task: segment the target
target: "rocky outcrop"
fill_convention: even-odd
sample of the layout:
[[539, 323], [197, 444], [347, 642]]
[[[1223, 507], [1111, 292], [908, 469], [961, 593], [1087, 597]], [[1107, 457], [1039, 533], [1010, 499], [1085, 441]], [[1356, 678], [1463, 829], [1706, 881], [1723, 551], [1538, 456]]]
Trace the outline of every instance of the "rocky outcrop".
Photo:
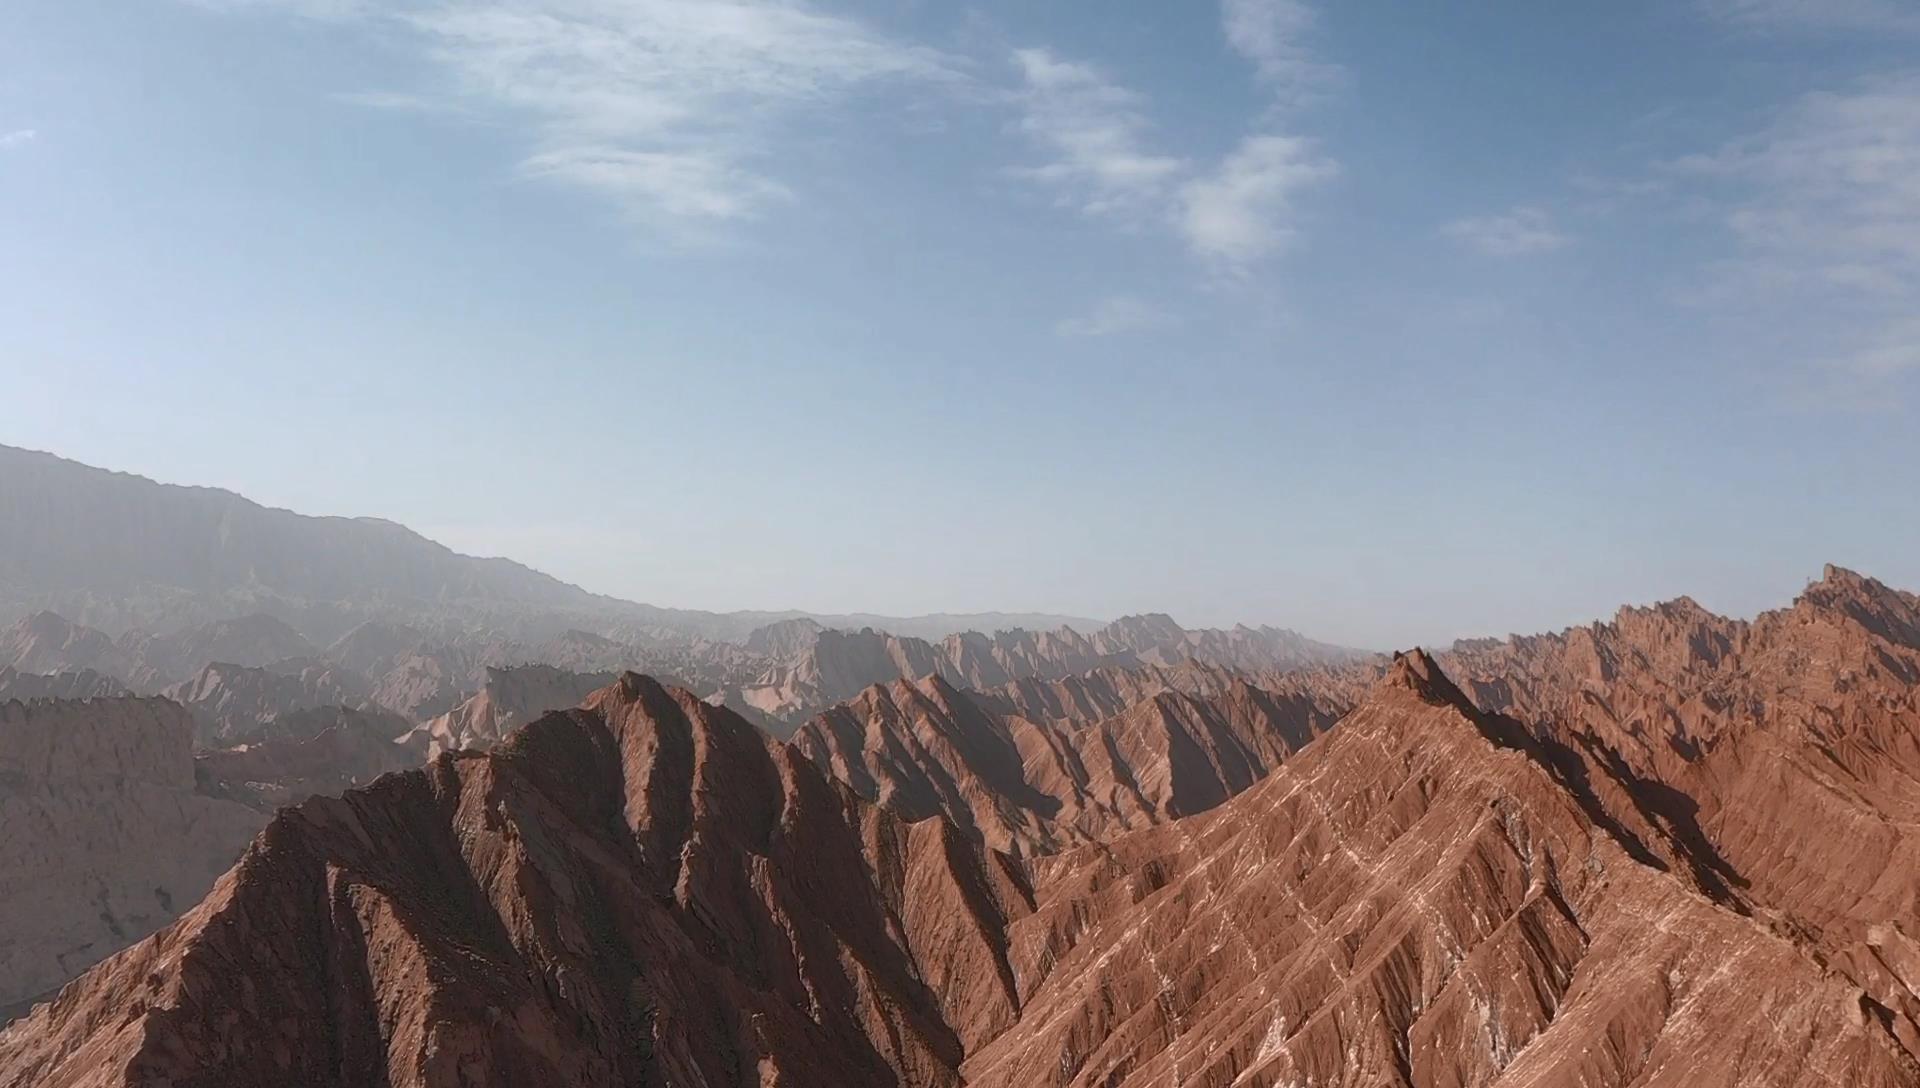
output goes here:
[[201, 792], [234, 800], [265, 813], [316, 795], [336, 795], [368, 783], [383, 774], [417, 767], [426, 759], [425, 745], [410, 734], [407, 721], [387, 711], [333, 706], [294, 712], [274, 720], [244, 743], [227, 748], [196, 753], [194, 762], [197, 785]]
[[[878, 686], [814, 719], [793, 737], [794, 746], [856, 791], [915, 820], [940, 815], [993, 848], [1017, 854], [1046, 853], [1206, 810], [1252, 785], [1352, 706], [1340, 693], [1270, 692], [1225, 672], [1199, 667], [1153, 674], [1198, 690], [1194, 693], [1137, 677], [1138, 701], [1101, 715], [1123, 673], [1107, 673], [1050, 686], [1031, 680], [985, 696], [961, 691], [938, 676]], [[1090, 721], [1072, 715], [1083, 710], [1095, 715]]]
[[256, 614], [211, 622], [181, 631], [167, 633], [131, 632], [118, 641], [122, 653], [128, 662], [126, 679], [139, 690], [150, 692], [191, 679], [210, 663], [217, 662], [251, 668], [267, 667], [286, 660], [314, 658], [319, 651], [287, 623], [270, 616]]
[[1481, 703], [1519, 719], [1544, 740], [1614, 768], [1623, 785], [1623, 804], [1671, 831], [1681, 846], [1675, 861], [1738, 910], [1770, 920], [1858, 985], [1897, 1024], [1907, 1047], [1920, 1054], [1920, 1002], [1909, 982], [1920, 980], [1909, 965], [1912, 908], [1920, 899], [1920, 841], [1908, 831], [1920, 814], [1920, 604], [1910, 595], [1831, 566], [1790, 608], [1763, 614], [1750, 623], [1718, 617], [1688, 599], [1622, 611], [1609, 623], [1457, 650], [1450, 664]]
[[[1354, 710], [1238, 795], [1201, 813], [1021, 862], [984, 849], [941, 816], [911, 824], [831, 783], [793, 746], [776, 745], [728, 712], [630, 674], [574, 711], [543, 717], [488, 753], [454, 753], [336, 800], [317, 799], [281, 814], [202, 904], [170, 929], [98, 967], [0, 1036], [0, 1085], [101, 1088], [140, 1084], [629, 1084], [1147, 1086], [1308, 1084], [1768, 1088], [1841, 1084], [1880, 1088], [1920, 1084], [1905, 1014], [1867, 993], [1797, 928], [1755, 911], [1710, 873], [1684, 863], [1698, 847], [1682, 825], [1636, 806], [1633, 776], [1601, 755], [1550, 743], [1515, 719], [1480, 712], [1424, 653], [1403, 655]], [[1892, 973], [1906, 946], [1882, 932], [1880, 961]]]
[[20, 619], [0, 636], [0, 666], [31, 674], [48, 674], [89, 670], [118, 677], [128, 671], [128, 662], [123, 652], [107, 634], [72, 622], [51, 611], [40, 611]]
[[578, 706], [587, 696], [613, 682], [614, 674], [581, 674], [546, 665], [522, 665], [514, 668], [487, 668], [485, 686], [454, 709], [414, 728], [412, 738], [430, 754], [462, 749], [485, 749], [503, 739], [514, 729], [546, 713]]
[[802, 617], [782, 621], [755, 629], [745, 640], [744, 647], [748, 652], [776, 661], [785, 661], [801, 656], [811, 649], [815, 641], [827, 628], [811, 618]]
[[1101, 671], [1182, 668], [1192, 663], [1235, 670], [1249, 675], [1364, 662], [1370, 655], [1313, 642], [1286, 630], [1238, 628], [1232, 631], [1185, 631], [1165, 615], [1124, 618], [1088, 636], [1070, 628], [1041, 632], [1018, 630], [953, 635], [936, 644], [870, 629], [857, 632], [821, 631], [809, 649], [770, 668], [741, 692], [746, 703], [778, 721], [796, 725], [830, 705], [850, 699], [869, 686], [937, 675], [958, 687], [980, 690], [1007, 686], [1025, 680], [1054, 680]]
[[1552, 636], [1459, 644], [1443, 663], [1416, 650], [1391, 662], [1249, 680], [1237, 669], [1181, 664], [1129, 678], [1109, 671], [968, 693], [940, 674], [872, 688], [783, 746], [726, 710], [632, 674], [480, 753], [465, 751], [281, 813], [201, 905], [166, 930], [96, 967], [0, 1036], [0, 1088], [121, 1088], [134, 1085], [852, 1084], [1013, 1088], [1333, 1085], [1639, 1088], [1908, 1088], [1920, 1084], [1920, 950], [1910, 929], [1920, 878], [1920, 598], [1832, 569], [1791, 607], [1740, 623], [1679, 600]]
[[52, 699], [70, 700], [119, 697], [133, 694], [125, 685], [113, 678], [89, 669], [45, 675], [19, 672], [11, 668], [0, 668], [0, 702], [17, 700], [24, 702]]
[[831, 784], [806, 759], [770, 741], [733, 714], [630, 674], [577, 710], [540, 719], [489, 753], [455, 753], [337, 800], [317, 798], [278, 816], [204, 902], [164, 933], [100, 966], [0, 1037], [0, 1084], [84, 1088], [139, 1084], [476, 1086], [632, 1084], [954, 1086], [967, 1047], [1001, 1030], [1016, 1014], [997, 936], [1028, 904], [1019, 868], [929, 825], [910, 827]]
[[205, 747], [222, 747], [239, 740], [283, 716], [299, 711], [334, 705], [360, 706], [368, 703], [365, 681], [336, 667], [323, 664], [303, 664], [295, 671], [283, 672], [268, 668], [249, 668], [217, 662], [203, 667], [194, 678], [166, 689], [163, 695], [191, 710], [196, 722], [196, 742]]
[[0, 1018], [10, 1017], [98, 960], [167, 924], [202, 897], [265, 821], [264, 815], [197, 791], [191, 747], [193, 721], [184, 709], [163, 700], [123, 698], [80, 702], [0, 703], [0, 906]]
[[1700, 883], [1637, 859], [1645, 844], [1597, 819], [1595, 797], [1519, 728], [1479, 714], [1424, 655], [1409, 655], [1365, 704], [1251, 790], [1208, 813], [1035, 863], [1035, 911], [1010, 924], [1010, 960], [1023, 1008], [1020, 1022], [971, 1055], [962, 1070], [971, 1085], [1551, 1085], [1913, 1085], [1920, 1067], [1848, 984], [1790, 937], [1717, 902]]

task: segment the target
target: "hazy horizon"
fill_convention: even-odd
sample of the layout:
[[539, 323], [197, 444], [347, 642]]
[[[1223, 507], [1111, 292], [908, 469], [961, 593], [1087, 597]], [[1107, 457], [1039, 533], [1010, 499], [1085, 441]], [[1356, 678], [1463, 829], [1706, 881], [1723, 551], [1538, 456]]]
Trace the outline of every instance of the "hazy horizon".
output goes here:
[[[592, 593], [663, 608], [726, 613], [792, 613], [814, 618], [852, 617], [875, 620], [917, 620], [940, 616], [963, 618], [978, 616], [1046, 616], [1084, 628], [1101, 626], [1122, 618], [1156, 612], [1169, 614], [1186, 629], [1229, 628], [1239, 625], [1280, 627], [1334, 645], [1381, 653], [1418, 648], [1443, 649], [1457, 640], [1546, 633], [1609, 619], [1612, 611], [1529, 630], [1462, 632], [1389, 646], [1340, 641], [1280, 620], [1232, 617], [1203, 621], [1164, 609], [1137, 608], [1106, 615], [1069, 614], [1016, 606], [939, 608], [913, 614], [861, 608], [785, 606], [752, 606], [736, 609], [712, 609], [697, 603], [656, 600], [616, 593], [588, 583], [580, 583], [514, 555], [464, 551], [410, 525], [375, 516], [294, 510], [268, 503], [232, 489], [184, 481], [160, 480], [135, 470], [103, 465], [90, 465], [96, 469], [137, 477], [159, 485], [201, 488], [213, 486], [249, 502], [301, 516], [384, 522], [401, 526], [470, 558], [513, 561]], [[1746, 613], [1714, 608], [1711, 602], [1701, 602], [1712, 611], [1738, 619], [1750, 619], [1761, 610], [1785, 607], [1798, 588]], [[1619, 606], [1651, 605], [1694, 594], [1674, 594], [1667, 597], [1621, 600]], [[1823, 571], [1815, 570], [1800, 580], [1802, 585], [1818, 580]], [[34, 453], [62, 457], [57, 451], [30, 450]], [[1878, 578], [1874, 571], [1858, 572]]]
[[0, 376], [13, 410], [0, 441], [171, 483], [217, 486], [302, 514], [384, 517], [467, 554], [504, 556], [599, 593], [674, 608], [885, 614], [1039, 612], [1102, 619], [1152, 610], [1194, 627], [1266, 623], [1373, 650], [1561, 628], [1681, 594], [1731, 616], [1783, 605], [1829, 561], [1908, 588], [1920, 585], [1920, 430], [1912, 420], [1920, 346], [1920, 15], [1879, 0], [1703, 0], [1587, 9], [1506, 3], [1469, 11], [1251, 0], [1187, 6], [648, 0], [161, 0], [27, 0], [8, 11], [0, 44]]

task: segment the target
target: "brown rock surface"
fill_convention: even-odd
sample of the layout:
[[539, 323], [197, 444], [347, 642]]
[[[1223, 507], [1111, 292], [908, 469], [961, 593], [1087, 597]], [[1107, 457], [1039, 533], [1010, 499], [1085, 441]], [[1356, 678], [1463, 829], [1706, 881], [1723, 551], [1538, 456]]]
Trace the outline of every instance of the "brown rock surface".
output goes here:
[[[939, 675], [956, 687], [983, 691], [1029, 679], [1059, 679], [1098, 671], [1185, 667], [1190, 661], [1250, 673], [1277, 672], [1365, 660], [1369, 655], [1311, 641], [1291, 632], [1270, 628], [1237, 628], [1232, 631], [1185, 631], [1166, 615], [1123, 618], [1089, 636], [1067, 627], [1052, 631], [1007, 630], [990, 635], [973, 632], [953, 634], [937, 644], [870, 629], [854, 632], [818, 630], [810, 647], [779, 662], [741, 692], [746, 704], [776, 720], [797, 727], [813, 714], [853, 697], [872, 685]], [[780, 635], [791, 649], [793, 631]]]
[[963, 1071], [972, 1085], [1636, 1085], [1908, 1085], [1920, 1083], [1920, 1067], [1861, 1002], [1859, 991], [1786, 936], [1713, 902], [1697, 885], [1633, 859], [1642, 847], [1595, 824], [1592, 794], [1573, 785], [1517, 727], [1478, 715], [1427, 658], [1407, 657], [1363, 706], [1244, 795], [1203, 815], [1034, 862], [1036, 910], [1009, 927], [1010, 960], [1023, 1009], [1020, 1023], [970, 1055]]
[[[1261, 1088], [1297, 1085], [1648, 1088], [1920, 1087], [1914, 826], [1920, 826], [1920, 599], [1834, 569], [1792, 606], [1743, 624], [1678, 601], [1558, 635], [1460, 645], [1449, 658], [1483, 712], [1423, 653], [1406, 654], [1356, 696], [1371, 667], [1260, 680], [1192, 665], [1016, 683], [979, 695], [938, 676], [871, 689], [781, 746], [724, 710], [630, 674], [573, 710], [540, 718], [485, 754], [468, 752], [282, 813], [201, 906], [164, 932], [105, 962], [0, 1037], [0, 1087], [113, 1088], [124, 1085], [849, 1084]], [[813, 760], [914, 816], [916, 824], [823, 775]], [[1029, 852], [1021, 859], [987, 849], [968, 830]]]
[[[1246, 788], [1339, 718], [1352, 702], [1320, 693], [1266, 691], [1221, 670], [1195, 666], [1182, 670], [1116, 671], [1049, 683], [1029, 680], [983, 696], [958, 690], [940, 676], [876, 687], [814, 719], [793, 738], [794, 746], [863, 795], [917, 820], [940, 814], [994, 848], [1017, 854], [1044, 853], [1206, 810]], [[1121, 699], [1122, 689], [1138, 699], [1117, 711], [1085, 721]]]
[[[965, 1047], [1011, 1022], [1011, 980], [998, 970], [1003, 921], [1026, 909], [1018, 868], [928, 824], [914, 829], [829, 783], [805, 758], [771, 742], [732, 713], [630, 674], [578, 710], [543, 717], [488, 754], [456, 753], [338, 800], [315, 799], [279, 815], [205, 901], [169, 930], [102, 965], [0, 1037], [0, 1084], [68, 1088], [114, 1085], [600, 1085], [607, 1084], [954, 1085]], [[928, 979], [952, 982], [937, 996]]]
[[9, 1017], [95, 962], [162, 927], [202, 897], [264, 822], [263, 816], [237, 804], [197, 793], [191, 747], [193, 721], [184, 709], [163, 700], [123, 698], [80, 702], [0, 703], [0, 1018]]
[[608, 673], [582, 674], [547, 665], [525, 665], [511, 668], [487, 668], [485, 686], [454, 709], [414, 728], [413, 735], [430, 755], [458, 749], [491, 747], [517, 727], [549, 712], [578, 706], [587, 696], [613, 682], [617, 677]]
[[1790, 933], [1892, 1010], [1904, 1043], [1920, 1053], [1920, 1001], [1909, 953], [1920, 892], [1920, 748], [1920, 601], [1851, 572], [1831, 567], [1790, 608], [1763, 614], [1750, 623], [1715, 616], [1688, 599], [1620, 611], [1614, 621], [1551, 635], [1472, 645], [1453, 655], [1452, 665], [1481, 703], [1526, 722], [1534, 731], [1614, 767], [1625, 788], [1622, 803], [1669, 830], [1680, 848], [1673, 857], [1727, 902]]
[[50, 699], [85, 699], [119, 697], [133, 694], [125, 685], [113, 678], [90, 669], [46, 675], [19, 672], [9, 667], [0, 667], [0, 702], [16, 700], [27, 702]]
[[368, 702], [364, 680], [334, 666], [299, 663], [283, 672], [276, 668], [249, 668], [217, 661], [202, 668], [193, 678], [164, 690], [164, 696], [192, 710], [196, 723], [196, 742], [205, 747], [220, 747], [240, 739], [283, 716], [304, 710], [333, 705], [361, 706]]
[[0, 667], [9, 667], [24, 673], [41, 674], [89, 670], [117, 676], [127, 671], [128, 659], [112, 638], [103, 632], [73, 623], [56, 613], [42, 610], [21, 619], [0, 635]]
[[424, 744], [410, 734], [407, 721], [388, 712], [335, 706], [299, 711], [274, 720], [262, 732], [239, 745], [195, 754], [195, 776], [202, 793], [231, 799], [265, 812], [320, 794], [337, 795], [386, 773], [418, 767], [427, 756]]

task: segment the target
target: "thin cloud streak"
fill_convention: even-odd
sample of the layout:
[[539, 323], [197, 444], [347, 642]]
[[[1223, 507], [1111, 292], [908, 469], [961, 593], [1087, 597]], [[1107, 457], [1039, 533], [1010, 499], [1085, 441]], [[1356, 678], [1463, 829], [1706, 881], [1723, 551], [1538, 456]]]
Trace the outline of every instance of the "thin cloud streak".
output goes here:
[[1834, 338], [1853, 345], [1808, 365], [1859, 394], [1892, 396], [1920, 362], [1920, 327], [1910, 317], [1920, 306], [1920, 71], [1864, 81], [1843, 92], [1825, 91], [1801, 96], [1761, 131], [1712, 151], [1669, 163], [1668, 173], [1702, 191], [1720, 207], [1723, 226], [1738, 245], [1738, 257], [1722, 263], [1716, 297], [1723, 301], [1770, 302], [1791, 294], [1800, 313], [1816, 301], [1845, 320]]
[[637, 220], [664, 227], [688, 220], [709, 225], [746, 219], [794, 196], [790, 185], [770, 174], [781, 140], [779, 126], [798, 114], [828, 109], [858, 93], [887, 84], [950, 88], [965, 81], [958, 61], [932, 49], [890, 39], [858, 19], [825, 13], [799, 0], [411, 0], [378, 6], [353, 0], [187, 0], [197, 6], [230, 13], [278, 11], [303, 18], [362, 22], [392, 30], [431, 64], [428, 85], [418, 89], [369, 91], [335, 96], [342, 101], [377, 109], [511, 119], [529, 127], [534, 146], [520, 165], [523, 175], [571, 184], [610, 198]]
[[1571, 244], [1572, 239], [1557, 228], [1544, 208], [1521, 206], [1504, 213], [1458, 219], [1441, 227], [1442, 235], [1482, 255], [1499, 258], [1527, 257], [1560, 250]]
[[1022, 113], [1014, 127], [1050, 157], [1043, 165], [1014, 168], [1010, 173], [1054, 190], [1059, 201], [1089, 215], [1138, 215], [1159, 199], [1172, 179], [1189, 168], [1182, 159], [1148, 152], [1142, 144], [1150, 125], [1141, 112], [1143, 97], [1115, 84], [1091, 66], [1063, 59], [1047, 49], [1018, 49], [1012, 54], [1022, 80], [1018, 100]]
[[1703, 0], [1702, 6], [1708, 16], [1745, 29], [1767, 31], [1828, 31], [1920, 33], [1920, 11], [1900, 0]]
[[1130, 295], [1117, 295], [1100, 300], [1088, 313], [1062, 320], [1055, 328], [1060, 336], [1071, 338], [1096, 338], [1144, 332], [1167, 328], [1179, 323], [1174, 315], [1157, 304]]
[[1253, 63], [1261, 79], [1285, 95], [1301, 96], [1338, 78], [1340, 68], [1319, 59], [1303, 43], [1317, 22], [1317, 12], [1301, 0], [1222, 0], [1222, 27], [1230, 47]]
[[1294, 203], [1300, 191], [1338, 175], [1338, 166], [1315, 152], [1310, 142], [1297, 137], [1265, 135], [1249, 137], [1215, 169], [1188, 182], [1181, 190], [1178, 211], [1178, 226], [1191, 251], [1236, 272], [1287, 247], [1296, 234]]
[[34, 129], [20, 129], [0, 135], [0, 150], [10, 150], [25, 146], [38, 138], [38, 132]]

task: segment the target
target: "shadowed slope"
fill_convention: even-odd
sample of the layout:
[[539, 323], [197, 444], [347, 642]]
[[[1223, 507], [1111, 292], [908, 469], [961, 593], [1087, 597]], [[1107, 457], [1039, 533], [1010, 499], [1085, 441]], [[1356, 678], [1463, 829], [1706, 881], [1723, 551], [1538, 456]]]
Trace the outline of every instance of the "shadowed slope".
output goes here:
[[1920, 1081], [1920, 1067], [1862, 1008], [1858, 991], [1782, 937], [1717, 905], [1682, 880], [1636, 862], [1620, 842], [1599, 830], [1534, 753], [1510, 745], [1507, 727], [1478, 715], [1425, 655], [1409, 655], [1364, 705], [1250, 791], [1205, 814], [1036, 862], [1036, 912], [1012, 924], [1010, 948], [1025, 1010], [1020, 1024], [968, 1058], [970, 1085], [1252, 1086], [1313, 1085], [1909, 1085]]
[[[1027, 909], [1016, 869], [949, 836], [913, 829], [855, 799], [730, 713], [630, 673], [578, 710], [546, 716], [489, 753], [445, 755], [422, 771], [387, 776], [370, 788], [284, 810], [201, 905], [164, 933], [103, 964], [0, 1038], [0, 1085], [187, 1085], [954, 1084], [964, 1042], [1012, 1021], [1013, 1005], [997, 943], [1005, 920]], [[956, 970], [977, 984], [935, 995], [922, 978]]]

